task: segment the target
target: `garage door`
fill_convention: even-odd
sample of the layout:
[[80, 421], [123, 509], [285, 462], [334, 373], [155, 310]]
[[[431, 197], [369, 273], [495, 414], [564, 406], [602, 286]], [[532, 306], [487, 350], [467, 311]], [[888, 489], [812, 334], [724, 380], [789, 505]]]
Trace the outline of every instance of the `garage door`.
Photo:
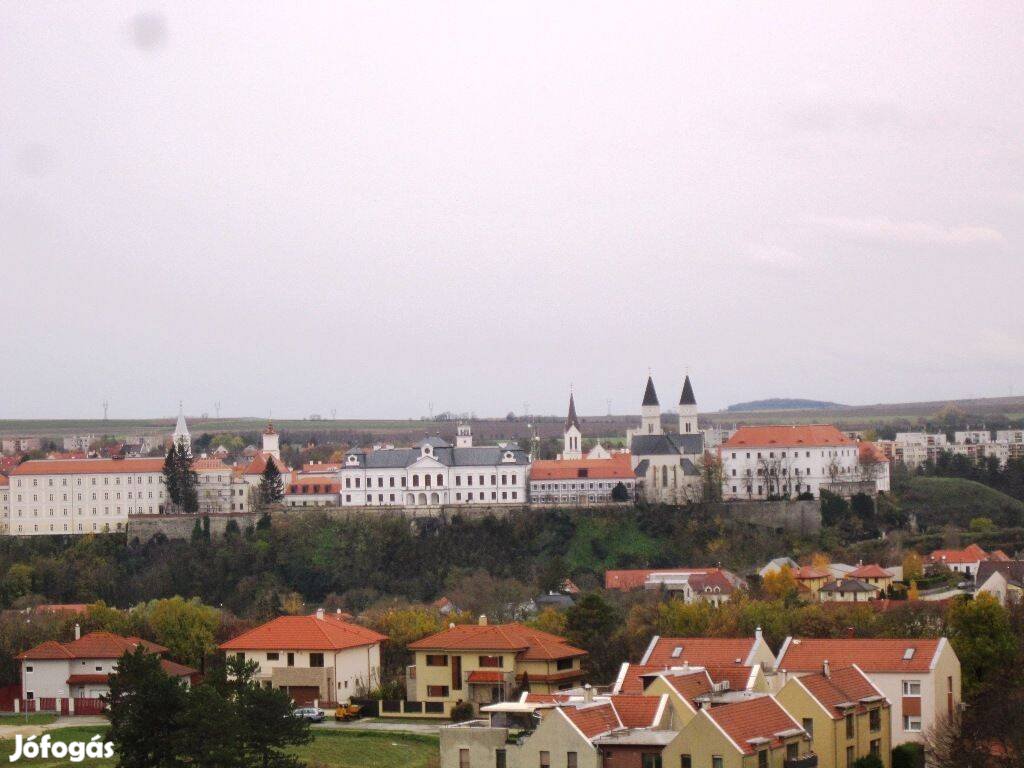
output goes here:
[[305, 687], [307, 686], [290, 686], [286, 690], [297, 706], [308, 706], [312, 705], [313, 701], [318, 698], [319, 692], [319, 688], [315, 686]]

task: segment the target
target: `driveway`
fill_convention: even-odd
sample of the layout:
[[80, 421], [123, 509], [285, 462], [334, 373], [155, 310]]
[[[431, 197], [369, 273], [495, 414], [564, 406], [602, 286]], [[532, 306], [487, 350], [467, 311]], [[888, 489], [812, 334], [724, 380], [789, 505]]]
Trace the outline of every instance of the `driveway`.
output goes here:
[[337, 722], [331, 716], [322, 723], [311, 725], [316, 729], [368, 730], [390, 732], [417, 733], [435, 735], [439, 734], [440, 727], [449, 721], [410, 720], [383, 718], [364, 718], [351, 721]]
[[94, 727], [100, 727], [109, 725], [108, 719], [101, 716], [77, 716], [73, 717], [59, 717], [54, 722], [43, 725], [34, 724], [26, 725], [6, 724], [0, 726], [0, 739], [9, 739], [19, 734], [23, 736], [39, 735], [46, 731], [73, 726]]

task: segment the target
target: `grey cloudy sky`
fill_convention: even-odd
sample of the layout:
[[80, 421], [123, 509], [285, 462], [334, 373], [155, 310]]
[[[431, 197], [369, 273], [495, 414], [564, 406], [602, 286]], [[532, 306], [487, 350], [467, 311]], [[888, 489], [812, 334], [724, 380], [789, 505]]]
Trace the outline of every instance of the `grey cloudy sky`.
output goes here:
[[0, 4], [0, 253], [4, 318], [1, 417], [96, 416], [107, 397], [113, 418], [203, 410], [252, 415], [416, 416], [434, 410], [562, 412], [571, 381], [582, 413], [637, 411], [648, 367], [666, 405], [673, 404], [688, 366], [702, 409], [763, 396], [804, 396], [856, 403], [995, 395], [1024, 391], [1024, 3], [796, 3], [571, 2], [77, 3], [35, 1]]

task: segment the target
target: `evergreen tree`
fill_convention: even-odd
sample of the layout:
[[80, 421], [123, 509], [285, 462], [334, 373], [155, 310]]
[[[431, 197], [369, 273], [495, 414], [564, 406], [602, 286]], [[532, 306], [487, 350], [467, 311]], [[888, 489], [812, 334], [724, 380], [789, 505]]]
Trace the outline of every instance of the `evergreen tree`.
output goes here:
[[197, 516], [195, 520], [191, 535], [191, 539], [192, 543], [198, 543], [204, 541], [204, 536], [200, 520]]
[[289, 747], [310, 741], [312, 737], [308, 722], [295, 716], [290, 698], [282, 689], [264, 688], [253, 679], [257, 665], [254, 661], [246, 662], [234, 656], [228, 658], [226, 667], [228, 683], [233, 690], [242, 725], [237, 732], [241, 742], [239, 751], [244, 756], [246, 765], [264, 768], [300, 768], [304, 765], [298, 758], [285, 752]]
[[186, 764], [179, 753], [179, 718], [185, 709], [187, 693], [185, 686], [178, 680], [170, 677], [161, 669], [159, 657], [147, 651], [140, 644], [133, 653], [126, 653], [119, 659], [117, 670], [110, 678], [109, 694], [103, 698], [109, 706], [110, 737], [118, 754], [118, 765], [124, 768], [177, 768]]
[[275, 461], [268, 456], [266, 466], [263, 472], [259, 488], [259, 493], [262, 503], [267, 504], [275, 504], [282, 501], [284, 494], [283, 482]]
[[175, 462], [177, 466], [177, 480], [179, 492], [179, 501], [177, 502], [184, 512], [192, 514], [197, 513], [199, 508], [198, 497], [198, 477], [192, 468], [193, 458], [183, 442], [179, 442], [175, 450]]
[[172, 445], [168, 450], [164, 463], [162, 471], [163, 479], [166, 491], [171, 502], [175, 505], [180, 505], [181, 494], [180, 493], [180, 484], [179, 480], [180, 476], [176, 448]]

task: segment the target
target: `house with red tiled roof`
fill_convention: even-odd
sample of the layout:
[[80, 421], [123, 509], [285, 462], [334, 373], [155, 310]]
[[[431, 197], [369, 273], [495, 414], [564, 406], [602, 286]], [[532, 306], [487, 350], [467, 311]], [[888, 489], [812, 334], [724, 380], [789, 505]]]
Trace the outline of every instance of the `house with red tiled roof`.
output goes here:
[[258, 664], [256, 679], [270, 686], [287, 691], [298, 705], [308, 705], [314, 702], [346, 702], [353, 696], [363, 696], [380, 684], [380, 645], [387, 637], [370, 629], [343, 620], [340, 613], [330, 614], [319, 608], [315, 614], [303, 616], [281, 616], [222, 643], [219, 647], [224, 652]]
[[961, 674], [960, 663], [947, 638], [882, 639], [850, 638], [813, 639], [788, 637], [779, 651], [776, 667], [780, 679], [785, 683], [792, 677], [800, 677], [821, 672], [827, 665], [833, 672], [855, 665], [892, 704], [893, 723], [892, 741], [893, 747], [909, 741], [921, 741], [924, 733], [942, 717], [954, 712], [961, 703]]
[[4, 535], [9, 533], [9, 521], [10, 515], [9, 492], [10, 490], [9, 479], [5, 474], [0, 474], [0, 535]]
[[[964, 549], [942, 549], [932, 551], [928, 557], [926, 563], [933, 566], [944, 566], [953, 571], [972, 577], [977, 574], [981, 562], [988, 561], [994, 557], [976, 544], [972, 543]], [[1002, 560], [1007, 556], [1000, 551], [996, 559]]]
[[336, 476], [317, 474], [292, 473], [291, 481], [286, 482], [283, 504], [290, 507], [299, 507], [336, 506], [340, 504], [341, 483]]
[[734, 573], [721, 568], [678, 568], [611, 570], [605, 572], [605, 589], [625, 591], [640, 589], [662, 591], [687, 603], [702, 601], [718, 605], [729, 600], [737, 589], [746, 588], [746, 582]]
[[873, 480], [866, 481], [861, 468], [858, 444], [833, 425], [773, 425], [741, 427], [718, 448], [722, 469], [723, 498], [728, 500], [780, 498], [788, 498], [803, 494], [819, 497], [822, 489], [846, 495], [862, 490], [874, 494], [879, 489]]
[[885, 696], [856, 665], [833, 669], [826, 663], [819, 672], [791, 678], [777, 695], [779, 703], [811, 734], [813, 750], [818, 757], [818, 768], [846, 768], [862, 757], [876, 755], [886, 768], [891, 765], [891, 704]]
[[852, 571], [848, 575], [849, 578], [854, 578], [877, 587], [881, 593], [886, 591], [892, 584], [894, 579], [893, 575], [890, 571], [876, 563], [870, 564], [860, 564]]
[[[81, 636], [76, 624], [74, 640], [66, 643], [50, 639], [14, 657], [21, 662], [21, 680], [24, 697], [29, 700], [47, 698], [97, 698], [109, 692], [108, 676], [116, 671], [118, 660], [126, 653], [132, 653], [139, 646], [162, 657], [168, 652], [167, 648], [136, 637], [123, 637], [106, 631], [97, 631]], [[166, 673], [190, 682], [199, 674], [195, 669], [161, 658], [161, 665]]]
[[818, 765], [808, 735], [801, 724], [781, 706], [774, 696], [765, 695], [725, 704], [702, 708], [678, 733], [675, 739], [666, 746], [662, 754], [662, 766], [696, 766], [720, 768], [751, 768], [755, 766], [786, 766], [790, 768], [813, 768]]
[[667, 696], [599, 695], [588, 687], [560, 694], [524, 694], [517, 700], [483, 706], [481, 716], [488, 718], [441, 728], [441, 767], [458, 768], [464, 766], [574, 766], [578, 768], [603, 768], [607, 766], [644, 766], [660, 764], [661, 750], [676, 736], [677, 728]]
[[446, 713], [457, 702], [471, 702], [475, 707], [508, 700], [517, 688], [537, 693], [550, 693], [571, 688], [583, 678], [581, 662], [587, 652], [569, 645], [563, 638], [516, 623], [491, 624], [482, 616], [477, 624], [452, 625], [447, 629], [411, 643], [407, 648], [415, 653], [415, 665], [409, 669], [409, 677], [416, 682], [410, 689], [410, 700], [440, 704]]

